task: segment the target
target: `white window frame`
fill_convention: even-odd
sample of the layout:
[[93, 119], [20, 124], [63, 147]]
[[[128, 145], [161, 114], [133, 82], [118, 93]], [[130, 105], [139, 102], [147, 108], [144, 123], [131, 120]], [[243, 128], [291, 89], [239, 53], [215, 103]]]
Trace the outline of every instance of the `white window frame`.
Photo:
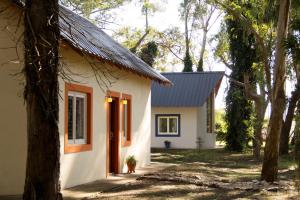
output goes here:
[[[73, 131], [72, 136], [73, 134], [73, 139], [69, 139], [68, 137], [68, 144], [87, 144], [87, 94], [85, 93], [70, 91], [68, 93], [68, 97], [71, 96], [73, 97], [73, 112], [72, 116], [73, 116], [72, 122], [73, 128], [72, 126]], [[79, 98], [83, 98], [84, 100], [84, 126], [83, 131], [84, 129], [84, 135], [83, 133], [84, 138], [82, 139], [76, 139], [76, 104], [76, 100], [77, 96]]]
[[[157, 126], [158, 130], [158, 135], [178, 135], [179, 133], [179, 117], [177, 116], [158, 116], [158, 128]], [[177, 132], [170, 132], [169, 128], [170, 119], [174, 119], [173, 118], [177, 120], [177, 129], [176, 127]], [[160, 120], [162, 119], [167, 119], [167, 132], [161, 132], [160, 129], [160, 125], [161, 121]]]

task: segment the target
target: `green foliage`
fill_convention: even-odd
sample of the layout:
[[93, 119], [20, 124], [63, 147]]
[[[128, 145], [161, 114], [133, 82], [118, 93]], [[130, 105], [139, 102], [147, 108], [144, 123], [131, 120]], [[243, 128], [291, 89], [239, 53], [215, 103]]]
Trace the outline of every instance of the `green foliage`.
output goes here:
[[134, 155], [130, 155], [132, 156], [128, 156], [126, 159], [126, 163], [129, 164], [136, 165], [137, 161]]
[[295, 139], [294, 152], [295, 160], [297, 165], [295, 181], [298, 192], [300, 192], [300, 113], [299, 106], [298, 104], [297, 112], [295, 118], [296, 124], [294, 128]]
[[115, 16], [113, 15], [111, 11], [121, 6], [126, 2], [131, 0], [59, 0], [60, 3], [65, 6], [69, 8], [78, 14], [83, 16], [99, 26], [104, 27], [108, 24], [112, 22]]
[[143, 33], [143, 32], [141, 29], [133, 28], [126, 26], [119, 29], [114, 33], [113, 38], [114, 38], [120, 42], [123, 46], [129, 49], [133, 48], [138, 40], [142, 37]]
[[226, 138], [226, 134], [227, 126], [225, 119], [225, 111], [223, 110], [217, 110], [215, 113], [215, 132], [217, 135], [217, 141], [225, 141]]
[[185, 56], [184, 59], [184, 67], [183, 72], [193, 72], [193, 68], [192, 70], [193, 65], [191, 57], [188, 51], [187, 51]]
[[88, 18], [89, 18], [91, 14], [99, 12], [100, 14], [106, 12], [110, 10], [118, 7], [122, 5], [126, 0], [83, 0], [85, 1], [79, 0], [60, 0], [60, 2], [64, 5], [72, 8], [76, 11]]
[[291, 16], [290, 29], [286, 43], [286, 47], [288, 51], [289, 56], [291, 57], [295, 65], [300, 65], [300, 2], [298, 2], [298, 5], [295, 1], [291, 1], [293, 6], [291, 10]]
[[138, 55], [139, 55], [140, 58], [150, 66], [153, 67], [153, 64], [158, 54], [158, 49], [157, 44], [153, 41], [148, 42], [143, 48], [142, 46], [142, 48]]
[[[140, 52], [143, 47], [148, 43], [155, 40], [158, 49], [157, 56], [154, 63], [153, 67], [160, 70], [160, 71], [164, 71], [164, 67], [165, 67], [167, 62], [173, 65], [177, 64], [182, 61], [177, 58], [181, 53], [181, 49], [183, 49], [183, 36], [178, 27], [172, 27], [174, 28], [169, 28], [163, 31], [158, 31], [153, 28], [149, 28], [149, 33], [142, 43], [137, 49], [137, 52]], [[144, 32], [140, 29], [127, 27], [123, 27], [117, 31], [113, 36], [116, 40], [120, 42], [125, 48], [131, 49], [135, 46], [138, 40], [142, 37], [143, 33]], [[170, 53], [175, 56], [170, 58]]]
[[220, 31], [215, 35], [211, 38], [211, 41], [217, 41], [217, 45], [216, 46], [213, 50], [215, 59], [222, 63], [229, 68], [231, 68], [230, 60], [229, 41], [228, 34], [226, 28], [226, 24], [223, 22], [222, 21]]
[[[227, 124], [226, 148], [233, 151], [243, 151], [247, 144], [248, 139], [251, 134], [251, 117], [253, 113], [252, 105], [251, 101], [247, 100], [244, 92], [244, 88], [237, 86], [234, 82], [230, 82], [228, 93], [226, 99], [226, 117], [225, 117]], [[230, 54], [232, 65], [232, 72], [230, 76], [233, 79], [238, 81], [243, 82], [243, 74], [246, 73], [252, 75], [252, 81], [255, 83], [253, 79], [252, 66], [256, 58], [256, 52], [253, 48], [253, 42], [254, 44], [253, 36], [245, 34], [245, 31], [239, 21], [231, 19], [226, 20], [227, 26], [227, 30], [229, 38]]]
[[203, 68], [203, 59], [200, 59], [197, 66], [197, 72], [203, 72], [204, 71]]
[[250, 101], [245, 98], [243, 89], [237, 87], [232, 82], [226, 98], [226, 114], [225, 118], [227, 126], [225, 139], [226, 143], [226, 149], [233, 151], [242, 151], [246, 148], [250, 133], [251, 123], [252, 105]]
[[142, 14], [144, 15], [148, 15], [150, 13], [154, 13], [159, 9], [160, 5], [156, 4], [153, 3], [148, 0], [140, 0], [140, 2], [142, 5]]
[[[216, 21], [212, 16], [218, 13], [217, 8], [214, 3], [210, 0], [182, 0], [179, 9], [181, 20], [184, 22], [185, 48], [187, 52], [185, 52], [185, 56], [183, 61], [186, 68], [186, 70], [191, 70], [189, 65], [191, 61], [198, 61], [193, 63], [197, 65], [197, 71], [199, 72], [203, 71], [204, 53], [206, 49], [207, 41], [207, 35], [210, 30], [212, 26]], [[200, 40], [203, 42], [199, 43], [199, 38], [202, 37]], [[200, 54], [197, 53], [200, 52]]]

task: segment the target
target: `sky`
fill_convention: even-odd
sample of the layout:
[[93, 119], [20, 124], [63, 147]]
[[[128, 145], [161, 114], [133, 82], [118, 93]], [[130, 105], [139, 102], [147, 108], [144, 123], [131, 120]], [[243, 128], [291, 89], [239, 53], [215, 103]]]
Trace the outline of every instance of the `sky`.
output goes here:
[[[183, 24], [180, 18], [179, 11], [180, 4], [183, 0], [153, 0], [150, 2], [158, 3], [161, 8], [160, 10], [149, 17], [149, 25], [152, 26], [161, 31], [169, 27], [176, 26], [180, 27], [183, 33], [184, 29]], [[141, 12], [141, 5], [139, 4], [139, 0], [134, 0], [130, 3], [125, 5], [113, 11], [116, 17], [113, 24], [109, 25], [107, 30], [105, 30], [108, 34], [113, 35], [113, 31], [118, 29], [124, 26], [128, 26], [143, 29], [145, 25], [145, 18]], [[225, 67], [222, 63], [217, 62], [213, 55], [213, 50], [214, 44], [208, 43], [206, 51], [206, 59], [204, 65], [204, 70], [209, 71], [224, 71], [228, 75], [230, 74], [230, 70]], [[221, 109], [225, 108], [225, 98], [227, 93], [226, 91], [228, 87], [229, 83], [228, 79], [225, 77], [223, 77], [222, 83], [217, 96], [215, 105], [216, 109]], [[222, 16], [215, 23], [208, 34], [208, 38], [209, 38], [218, 33], [220, 27]], [[178, 72], [182, 71], [183, 65], [179, 64], [174, 66], [165, 66], [168, 71], [174, 71]], [[287, 96], [289, 96], [293, 88], [294, 83], [287, 81], [286, 86]], [[267, 109], [266, 116], [270, 115], [270, 106]]]
[[[169, 27], [174, 26], [179, 26], [183, 33], [183, 24], [180, 20], [179, 9], [180, 4], [182, 0], [163, 0], [159, 1], [155, 1], [160, 5], [161, 9], [149, 17], [149, 25], [154, 27], [161, 31]], [[130, 3], [123, 6], [114, 11], [116, 18], [113, 24], [110, 24], [105, 31], [112, 36], [114, 30], [121, 28], [123, 26], [127, 26], [139, 28], [144, 28], [145, 24], [145, 18], [141, 12], [141, 6], [138, 2], [138, 0], [135, 0]], [[204, 69], [214, 71], [226, 71], [226, 74], [230, 74], [230, 72], [223, 64], [219, 63], [214, 59], [212, 52], [213, 44], [208, 44], [207, 47], [206, 58], [207, 58], [204, 64]], [[226, 88], [228, 84], [227, 79], [224, 77], [215, 102], [216, 109], [221, 109], [225, 107]], [[214, 24], [209, 33], [208, 39], [217, 33], [220, 27], [220, 17]], [[172, 66], [166, 66], [167, 71], [175, 71], [177, 72], [182, 71], [183, 64]]]

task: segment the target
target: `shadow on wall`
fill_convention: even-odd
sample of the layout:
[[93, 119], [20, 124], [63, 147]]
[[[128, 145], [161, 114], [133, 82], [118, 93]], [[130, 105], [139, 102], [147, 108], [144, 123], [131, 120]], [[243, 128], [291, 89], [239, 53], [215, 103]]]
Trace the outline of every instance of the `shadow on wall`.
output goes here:
[[[135, 156], [138, 162], [136, 167], [141, 167], [146, 165], [149, 164], [150, 160], [150, 154], [151, 132], [151, 123], [150, 125], [151, 117], [150, 97], [150, 93], [148, 93], [147, 98], [144, 95], [143, 97], [139, 96], [138, 99], [136, 95], [134, 99], [133, 98], [132, 115], [133, 119], [132, 120], [133, 125], [132, 130], [132, 134], [134, 139], [129, 147], [122, 147], [122, 152], [121, 164], [124, 164], [123, 167], [123, 172], [127, 172], [127, 167], [125, 163], [126, 158], [131, 155]], [[139, 105], [145, 105], [142, 111], [140, 106], [138, 110], [134, 108], [134, 102], [139, 102]], [[143, 117], [136, 117], [140, 115], [143, 114]], [[143, 99], [145, 99], [148, 101], [143, 101]], [[148, 133], [147, 135], [143, 133]], [[135, 118], [134, 115], [136, 116]]]

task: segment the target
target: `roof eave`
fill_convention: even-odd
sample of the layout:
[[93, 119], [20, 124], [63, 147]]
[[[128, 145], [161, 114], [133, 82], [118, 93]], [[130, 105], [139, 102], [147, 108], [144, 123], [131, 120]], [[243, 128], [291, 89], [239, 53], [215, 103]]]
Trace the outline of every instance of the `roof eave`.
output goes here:
[[103, 58], [97, 55], [95, 55], [91, 53], [90, 52], [83, 49], [81, 49], [75, 45], [70, 41], [68, 39], [64, 38], [65, 39], [61, 39], [61, 41], [64, 41], [69, 45], [76, 51], [81, 54], [83, 53], [83, 51], [90, 56], [94, 57], [98, 59], [103, 60], [109, 63], [114, 65], [120, 69], [125, 70], [137, 75], [141, 76], [145, 78], [148, 78], [164, 86], [170, 87], [174, 85], [173, 84], [171, 81], [164, 77], [166, 79], [159, 79], [159, 78], [146, 75], [147, 74], [140, 73], [127, 67], [126, 66], [119, 63], [115, 62], [114, 61]]

